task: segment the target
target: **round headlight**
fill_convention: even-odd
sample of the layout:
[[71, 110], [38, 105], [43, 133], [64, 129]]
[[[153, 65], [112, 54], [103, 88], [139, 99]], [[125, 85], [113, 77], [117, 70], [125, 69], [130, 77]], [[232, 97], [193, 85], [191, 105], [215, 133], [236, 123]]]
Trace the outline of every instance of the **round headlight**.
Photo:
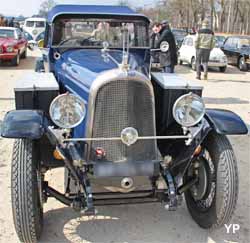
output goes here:
[[6, 48], [6, 51], [9, 52], [14, 52], [14, 47], [12, 46], [10, 46]]
[[184, 127], [190, 127], [195, 125], [200, 122], [203, 117], [205, 113], [205, 105], [202, 99], [202, 98], [195, 94], [191, 93], [184, 95], [177, 99], [173, 107], [173, 115], [177, 123]]
[[72, 94], [63, 94], [56, 97], [52, 102], [50, 106], [50, 115], [53, 122], [58, 126], [62, 128], [73, 128], [80, 124], [83, 120], [84, 119], [86, 114], [86, 110], [84, 102], [78, 97]]

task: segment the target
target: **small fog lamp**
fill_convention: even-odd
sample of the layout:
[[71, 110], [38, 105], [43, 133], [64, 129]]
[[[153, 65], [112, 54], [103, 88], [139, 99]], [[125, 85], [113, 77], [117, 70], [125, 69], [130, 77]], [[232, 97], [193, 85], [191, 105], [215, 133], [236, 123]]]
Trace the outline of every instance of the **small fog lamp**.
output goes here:
[[124, 129], [123, 129], [121, 133], [121, 138], [122, 142], [128, 146], [129, 146], [135, 143], [138, 139], [138, 133], [136, 129], [132, 127], [128, 127]]

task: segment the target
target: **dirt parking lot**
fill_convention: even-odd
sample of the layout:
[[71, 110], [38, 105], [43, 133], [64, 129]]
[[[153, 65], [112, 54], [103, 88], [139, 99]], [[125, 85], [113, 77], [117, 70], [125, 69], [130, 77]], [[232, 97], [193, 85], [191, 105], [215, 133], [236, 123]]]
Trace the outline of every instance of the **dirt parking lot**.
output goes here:
[[[250, 141], [249, 136], [239, 136], [229, 137], [235, 150], [238, 161], [240, 177], [240, 191], [237, 209], [231, 223], [240, 225], [240, 230], [233, 234], [232, 230], [228, 235], [225, 226], [216, 231], [208, 232], [198, 227], [191, 218], [186, 208], [185, 203], [175, 212], [169, 212], [164, 209], [163, 205], [157, 204], [130, 206], [98, 207], [98, 216], [92, 217], [81, 216], [53, 199], [49, 199], [45, 206], [44, 221], [44, 230], [41, 242], [137, 242], [195, 243], [226, 243], [231, 242], [246, 243], [250, 243], [250, 151]], [[235, 67], [229, 66], [226, 73], [221, 73], [215, 70], [210, 71], [208, 81], [200, 81], [204, 86], [204, 92], [203, 94], [207, 107], [213, 107], [229, 109], [240, 115], [249, 126], [250, 120], [250, 72], [241, 72]], [[0, 243], [13, 242], [18, 242], [14, 229], [12, 217], [10, 191], [10, 166], [12, 146], [13, 141], [0, 138]], [[2, 119], [6, 111], [14, 108], [14, 98], [13, 87], [16, 80], [26, 73], [33, 70], [35, 63], [35, 59], [39, 52], [29, 52], [28, 59], [22, 60], [18, 68], [5, 65], [0, 66], [0, 120]], [[48, 178], [55, 177], [53, 186], [62, 190], [62, 171], [48, 171]], [[195, 75], [188, 66], [178, 66], [176, 71], [182, 76], [190, 79], [194, 79]]]

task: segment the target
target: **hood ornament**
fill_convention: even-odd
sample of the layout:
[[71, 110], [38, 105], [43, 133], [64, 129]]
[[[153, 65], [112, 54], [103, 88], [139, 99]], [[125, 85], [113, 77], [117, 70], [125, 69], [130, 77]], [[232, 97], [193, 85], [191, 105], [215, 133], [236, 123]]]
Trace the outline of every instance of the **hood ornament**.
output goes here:
[[109, 48], [109, 44], [106, 40], [102, 43], [103, 47], [102, 51], [101, 49], [102, 54], [102, 58], [103, 56], [105, 62], [109, 62], [110, 58], [122, 71], [128, 72], [130, 68], [129, 61], [129, 41], [130, 37], [128, 27], [129, 26], [125, 23], [123, 23], [122, 26], [122, 37], [123, 45], [122, 58], [122, 62], [120, 63], [109, 53], [110, 49]]

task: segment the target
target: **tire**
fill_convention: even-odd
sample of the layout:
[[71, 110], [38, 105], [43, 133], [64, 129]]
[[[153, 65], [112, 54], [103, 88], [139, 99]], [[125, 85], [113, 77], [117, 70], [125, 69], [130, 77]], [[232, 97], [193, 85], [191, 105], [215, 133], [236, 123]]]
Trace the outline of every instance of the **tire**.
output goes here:
[[21, 58], [25, 59], [26, 57], [27, 59], [27, 49], [26, 47], [23, 53], [22, 52]]
[[227, 66], [223, 66], [225, 67], [219, 67], [220, 72], [225, 72], [227, 68]]
[[18, 66], [20, 63], [20, 54], [19, 53], [15, 56], [16, 57], [12, 59], [12, 65], [14, 66]]
[[[202, 157], [204, 158], [209, 155], [210, 159], [203, 160], [207, 171], [206, 176], [207, 179], [206, 190], [196, 190], [196, 194], [193, 193], [191, 188], [185, 192], [185, 196], [187, 207], [192, 217], [197, 224], [203, 228], [210, 229], [219, 228], [230, 221], [236, 206], [238, 195], [239, 186], [237, 164], [232, 147], [226, 136], [217, 134], [212, 132], [208, 136], [203, 145], [205, 152]], [[188, 173], [183, 177], [185, 182], [188, 178]], [[200, 177], [198, 181], [206, 181], [201, 179], [205, 177]], [[195, 197], [203, 197], [201, 198], [195, 199]]]
[[196, 71], [196, 66], [195, 57], [192, 57], [191, 62], [191, 66], [192, 70]]
[[37, 169], [38, 165], [36, 158], [34, 141], [33, 143], [31, 140], [25, 139], [21, 139], [19, 140], [15, 140], [14, 144], [12, 161], [11, 180], [11, 187], [12, 209], [14, 221], [15, 228], [20, 241], [26, 243], [31, 243], [36, 242], [40, 237], [42, 231], [43, 225], [43, 210], [40, 191], [38, 187], [39, 183], [38, 182], [38, 175], [39, 170]]
[[248, 69], [248, 67], [246, 63], [245, 62], [245, 58], [244, 57], [240, 57], [238, 62], [238, 66], [241, 71], [247, 71]]

